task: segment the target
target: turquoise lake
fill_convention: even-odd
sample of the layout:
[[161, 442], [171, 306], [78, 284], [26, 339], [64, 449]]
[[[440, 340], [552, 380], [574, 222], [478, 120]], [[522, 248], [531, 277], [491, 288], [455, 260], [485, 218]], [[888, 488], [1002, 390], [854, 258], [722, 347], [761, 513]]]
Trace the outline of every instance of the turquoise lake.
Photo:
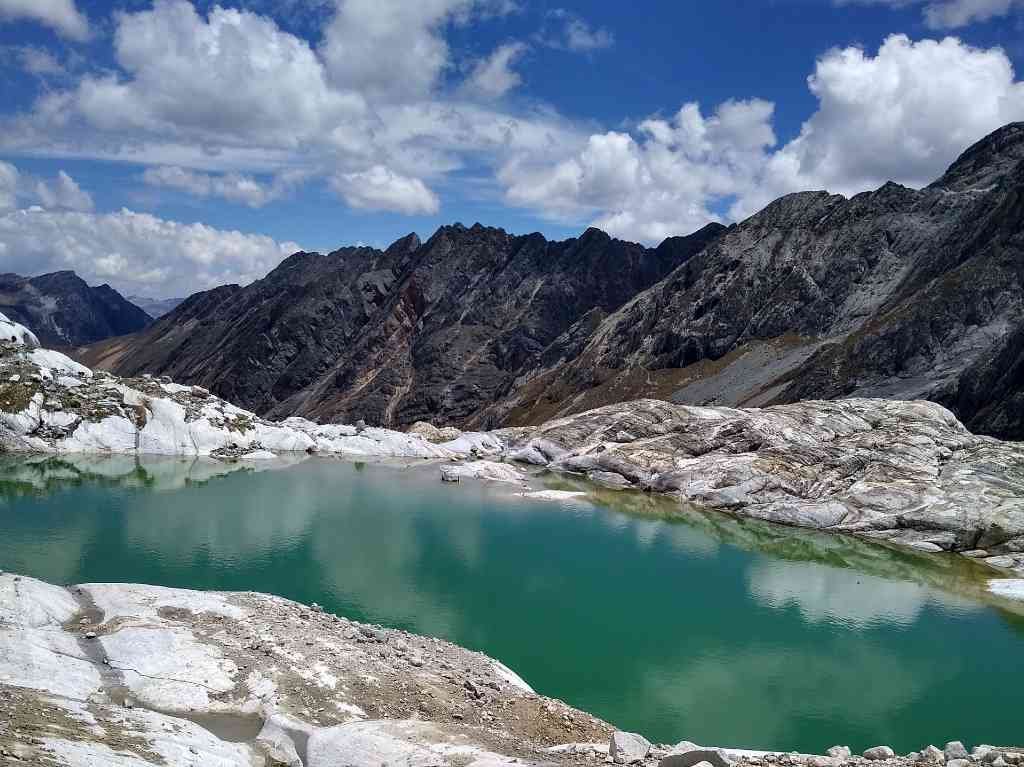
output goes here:
[[[264, 591], [323, 607], [348, 617], [436, 636], [492, 655], [515, 669], [537, 690], [659, 741], [818, 751], [840, 742], [858, 749], [884, 742], [903, 752], [952, 739], [1001, 744], [1024, 740], [1024, 606], [998, 602], [984, 594], [988, 570], [967, 560], [895, 550], [843, 537], [819, 535], [679, 507], [673, 500], [595, 489], [587, 502], [546, 503], [516, 497], [516, 487], [477, 483], [441, 484], [436, 464], [388, 465], [313, 458], [288, 467], [256, 471], [218, 464], [176, 460], [0, 458], [0, 568], [60, 583], [118, 581], [203, 589]], [[538, 476], [534, 485], [569, 490], [570, 480]]]

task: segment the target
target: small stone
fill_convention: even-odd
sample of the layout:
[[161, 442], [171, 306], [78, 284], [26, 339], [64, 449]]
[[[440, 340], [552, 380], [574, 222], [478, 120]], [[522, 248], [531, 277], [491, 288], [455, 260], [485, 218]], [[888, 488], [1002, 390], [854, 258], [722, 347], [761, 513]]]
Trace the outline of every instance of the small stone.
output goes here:
[[195, 398], [204, 399], [210, 397], [210, 391], [200, 386], [192, 386], [190, 391], [191, 395]]
[[863, 757], [868, 760], [875, 761], [885, 760], [893, 758], [896, 755], [893, 749], [887, 746], [876, 746], [863, 751]]
[[633, 764], [641, 762], [648, 757], [651, 747], [651, 743], [639, 734], [617, 731], [612, 734], [609, 746], [609, 755], [616, 764]]
[[85, 633], [85, 638], [88, 639], [95, 639], [97, 635], [94, 631], [89, 631]]
[[963, 760], [968, 758], [968, 753], [963, 743], [959, 741], [951, 741], [946, 743], [944, 749], [944, 755], [947, 761], [954, 760]]
[[413, 655], [408, 658], [408, 663], [414, 667], [420, 667], [424, 666], [424, 662], [423, 658], [417, 655]]
[[852, 755], [851, 749], [847, 746], [836, 745], [831, 747], [827, 750], [827, 755], [835, 759], [844, 760], [844, 761], [850, 759]]

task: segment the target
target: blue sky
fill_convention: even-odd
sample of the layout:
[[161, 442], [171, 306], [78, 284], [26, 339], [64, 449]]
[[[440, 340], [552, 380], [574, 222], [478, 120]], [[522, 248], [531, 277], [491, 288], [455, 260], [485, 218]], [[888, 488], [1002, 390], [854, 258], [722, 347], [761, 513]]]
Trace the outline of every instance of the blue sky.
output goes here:
[[76, 0], [0, 0], [0, 257], [0, 269], [29, 273], [72, 267], [92, 283], [108, 282], [124, 292], [164, 297], [260, 277], [298, 246], [325, 251], [351, 242], [383, 246], [411, 230], [428, 237], [442, 223], [477, 222], [562, 238], [593, 224], [624, 238], [655, 244], [667, 235], [690, 232], [710, 220], [739, 221], [779, 195], [811, 187], [849, 195], [892, 179], [910, 185], [928, 184], [970, 143], [1010, 120], [1024, 119], [1024, 90], [1015, 73], [1024, 55], [1023, 14], [1016, 0], [762, 0], [608, 2], [559, 0]]

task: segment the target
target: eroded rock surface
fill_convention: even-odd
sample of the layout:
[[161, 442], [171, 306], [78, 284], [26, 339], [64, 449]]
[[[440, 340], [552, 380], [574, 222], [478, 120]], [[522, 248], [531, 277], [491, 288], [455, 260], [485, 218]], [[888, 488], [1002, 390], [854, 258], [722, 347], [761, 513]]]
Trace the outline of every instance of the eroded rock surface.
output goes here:
[[651, 399], [613, 405], [548, 423], [527, 433], [518, 433], [509, 450], [513, 459], [592, 477], [604, 483], [678, 495], [686, 503], [783, 524], [853, 534], [924, 550], [966, 552], [1001, 568], [1024, 569], [1024, 445], [972, 435], [948, 410], [931, 402], [854, 399], [795, 403], [759, 409], [684, 406]]
[[212, 765], [216, 767], [293, 764], [321, 767], [393, 764], [464, 767], [573, 761], [545, 749], [571, 741], [608, 741], [612, 730], [596, 718], [534, 693], [524, 681], [497, 661], [441, 641], [354, 622], [276, 597], [249, 593], [212, 593], [123, 584], [89, 584], [64, 588], [8, 573], [0, 576], [0, 755], [17, 763], [40, 765]]

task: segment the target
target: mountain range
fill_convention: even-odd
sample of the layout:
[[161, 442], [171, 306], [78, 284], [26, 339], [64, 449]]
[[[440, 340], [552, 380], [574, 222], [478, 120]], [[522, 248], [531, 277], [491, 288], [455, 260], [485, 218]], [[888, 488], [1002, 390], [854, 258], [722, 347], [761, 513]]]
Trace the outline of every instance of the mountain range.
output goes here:
[[25, 277], [14, 274], [0, 274], [0, 310], [11, 319], [26, 326], [34, 332], [44, 346], [59, 347], [86, 344], [107, 338], [136, 332], [147, 326], [153, 318], [108, 285], [91, 287], [72, 271], [61, 271], [33, 277]]
[[590, 229], [578, 238], [552, 243], [539, 234], [519, 236], [479, 225], [442, 227], [426, 243], [411, 234], [385, 249], [344, 248], [329, 254], [295, 253], [265, 278], [246, 287], [226, 286], [194, 295], [151, 325], [125, 338], [110, 339], [79, 351], [84, 362], [124, 375], [149, 372], [208, 387], [219, 395], [271, 417], [299, 415], [326, 421], [358, 420], [399, 428], [420, 419], [476, 429], [538, 422], [605, 404], [648, 396], [690, 404], [757, 405], [856, 395], [931, 399], [949, 407], [973, 430], [1006, 438], [1024, 437], [1024, 123], [1002, 128], [971, 147], [935, 183], [918, 191], [892, 183], [850, 198], [818, 191], [786, 195], [736, 226], [713, 225], [649, 249]]

